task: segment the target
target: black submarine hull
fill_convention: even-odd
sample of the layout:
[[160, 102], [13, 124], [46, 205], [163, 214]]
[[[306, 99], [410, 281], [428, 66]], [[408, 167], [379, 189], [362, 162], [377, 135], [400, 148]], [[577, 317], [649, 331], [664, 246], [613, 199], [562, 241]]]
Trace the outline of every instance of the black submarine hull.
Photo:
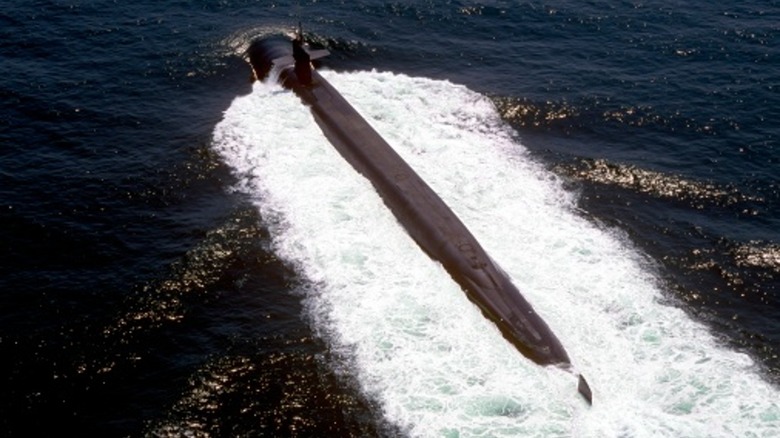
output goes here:
[[[466, 294], [501, 331], [505, 338], [525, 356], [540, 365], [556, 365], [570, 370], [571, 362], [561, 343], [546, 323], [512, 283], [505, 272], [491, 259], [468, 229], [445, 203], [345, 99], [336, 89], [315, 70], [311, 70], [304, 84], [298, 77], [295, 66], [290, 63], [290, 43], [277, 40], [260, 40], [253, 43], [248, 53], [256, 77], [263, 80], [273, 68], [278, 81], [295, 92], [310, 109], [317, 123], [330, 142], [353, 167], [370, 181], [399, 222], [429, 257], [441, 263]], [[591, 392], [586, 381], [580, 375], [578, 389], [587, 401], [591, 403]]]

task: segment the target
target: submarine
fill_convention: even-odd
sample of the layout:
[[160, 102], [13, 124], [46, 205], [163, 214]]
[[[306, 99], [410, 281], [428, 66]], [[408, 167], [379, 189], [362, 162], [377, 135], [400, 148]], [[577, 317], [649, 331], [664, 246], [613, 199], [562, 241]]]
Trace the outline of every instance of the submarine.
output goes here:
[[[504, 337], [524, 356], [542, 366], [553, 365], [573, 372], [570, 358], [558, 338], [511, 281], [508, 276], [490, 257], [467, 228], [449, 207], [429, 186], [348, 102], [312, 65], [313, 61], [328, 55], [328, 50], [310, 50], [305, 43], [300, 26], [295, 38], [267, 37], [253, 41], [246, 52], [256, 80], [264, 80], [271, 75], [286, 88], [292, 90], [310, 110], [315, 120], [329, 141], [352, 167], [370, 181], [386, 205], [406, 231], [430, 258], [439, 262], [460, 286], [470, 300], [480, 308], [483, 314], [499, 328]], [[592, 391], [582, 374], [576, 374], [578, 379], [577, 390], [588, 403], [592, 405]]]

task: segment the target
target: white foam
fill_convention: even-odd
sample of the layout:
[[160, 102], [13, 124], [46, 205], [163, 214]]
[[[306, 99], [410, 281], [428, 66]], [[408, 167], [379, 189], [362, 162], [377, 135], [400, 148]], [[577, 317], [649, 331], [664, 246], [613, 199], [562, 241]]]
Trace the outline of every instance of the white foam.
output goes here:
[[305, 298], [312, 324], [344, 359], [346, 368], [382, 407], [387, 418], [414, 436], [577, 436], [590, 437], [769, 436], [780, 431], [779, 391], [762, 381], [750, 358], [718, 345], [712, 335], [677, 309], [659, 304], [660, 290], [641, 258], [619, 235], [595, 226], [573, 212], [573, 198], [552, 174], [530, 159], [512, 131], [500, 119], [487, 98], [451, 83], [377, 72], [339, 73], [324, 71], [324, 75], [451, 206], [558, 335], [578, 369], [587, 377], [594, 392], [593, 408], [586, 408], [576, 393], [574, 377], [564, 371], [532, 364], [509, 345], [438, 264], [431, 261], [404, 232], [370, 185], [327, 142], [308, 111], [293, 94], [274, 85], [256, 83], [253, 93], [235, 100], [214, 132], [214, 147], [239, 176], [238, 189], [250, 195], [268, 223], [278, 255], [295, 265], [306, 282]]

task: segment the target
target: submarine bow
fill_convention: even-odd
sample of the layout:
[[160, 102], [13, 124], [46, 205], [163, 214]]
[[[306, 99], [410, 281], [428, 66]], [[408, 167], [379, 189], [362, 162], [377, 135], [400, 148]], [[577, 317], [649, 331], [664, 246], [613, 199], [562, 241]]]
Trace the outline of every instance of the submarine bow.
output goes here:
[[[355, 169], [370, 181], [399, 222], [429, 257], [441, 263], [466, 294], [500, 330], [504, 336], [522, 354], [539, 365], [556, 365], [571, 371], [571, 361], [564, 347], [546, 323], [514, 285], [504, 271], [491, 259], [468, 229], [445, 203], [346, 100], [333, 86], [311, 67], [311, 61], [325, 55], [327, 51], [310, 51], [304, 48], [302, 34], [291, 43], [287, 39], [269, 38], [254, 41], [249, 47], [248, 56], [256, 78], [262, 81], [272, 73], [283, 86], [295, 92], [310, 109], [317, 123], [330, 142]], [[592, 403], [592, 393], [585, 379], [579, 374], [578, 390], [588, 403]]]

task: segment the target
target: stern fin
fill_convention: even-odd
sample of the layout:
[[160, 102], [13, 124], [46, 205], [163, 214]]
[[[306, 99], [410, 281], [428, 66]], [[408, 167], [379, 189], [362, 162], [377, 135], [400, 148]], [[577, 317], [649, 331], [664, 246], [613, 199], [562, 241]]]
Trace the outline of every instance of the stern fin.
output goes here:
[[587, 382], [584, 377], [580, 374], [579, 376], [578, 387], [577, 386], [578, 391], [588, 403], [590, 405], [592, 405], [592, 392]]

